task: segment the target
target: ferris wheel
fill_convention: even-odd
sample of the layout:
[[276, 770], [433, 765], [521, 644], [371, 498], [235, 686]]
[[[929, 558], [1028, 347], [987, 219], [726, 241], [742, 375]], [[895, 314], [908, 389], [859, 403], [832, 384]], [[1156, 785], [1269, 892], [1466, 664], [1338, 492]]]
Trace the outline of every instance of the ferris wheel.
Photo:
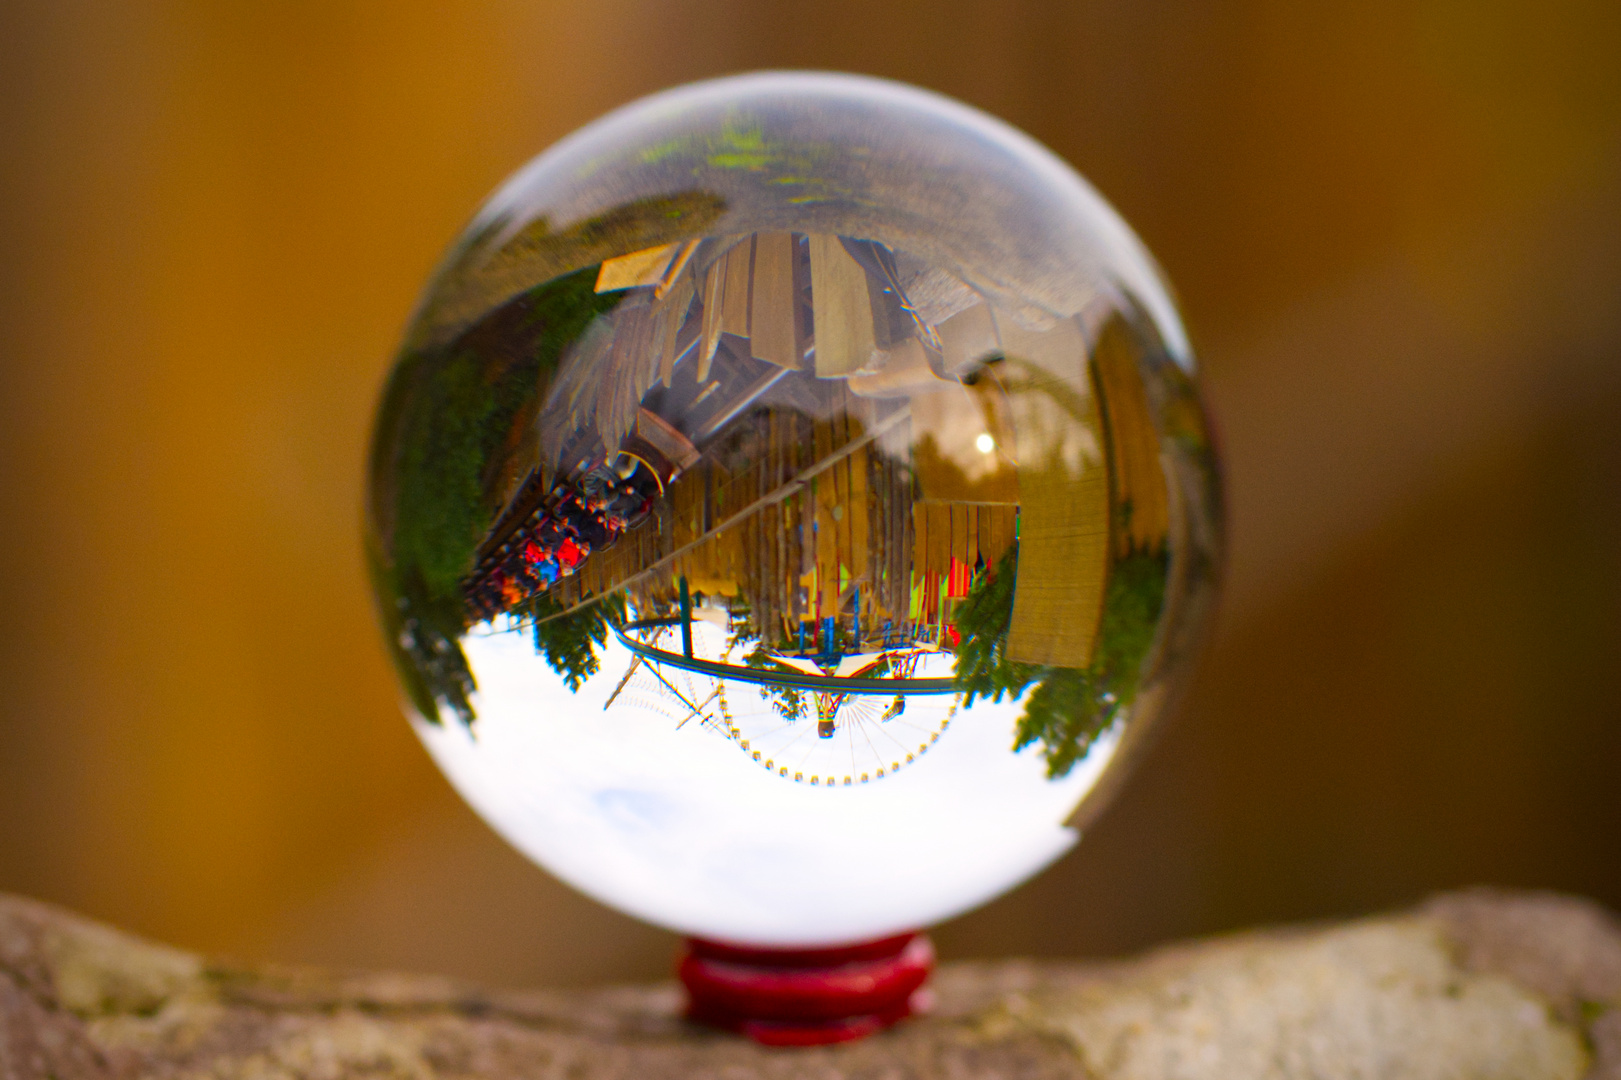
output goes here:
[[[882, 780], [922, 758], [948, 729], [960, 706], [949, 652], [914, 644], [835, 656], [806, 656], [757, 648], [744, 662], [742, 645], [711, 626], [697, 632], [679, 619], [651, 619], [632, 623], [614, 632], [633, 655], [629, 667], [604, 708], [621, 699], [670, 716], [679, 728], [689, 724], [727, 740], [750, 761], [781, 779], [816, 787], [854, 786]], [[680, 629], [680, 651], [669, 647]]]

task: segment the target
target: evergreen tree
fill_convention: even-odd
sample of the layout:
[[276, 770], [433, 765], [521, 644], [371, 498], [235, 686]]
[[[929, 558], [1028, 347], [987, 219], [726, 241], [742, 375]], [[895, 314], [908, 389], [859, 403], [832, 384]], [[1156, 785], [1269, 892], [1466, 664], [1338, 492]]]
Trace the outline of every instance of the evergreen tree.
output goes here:
[[[416, 709], [435, 723], [443, 706], [468, 724], [474, 719], [470, 696], [476, 685], [459, 642], [468, 625], [461, 584], [500, 507], [490, 475], [514, 427], [537, 407], [540, 391], [553, 377], [566, 349], [600, 315], [619, 303], [622, 293], [595, 294], [595, 266], [542, 284], [509, 302], [447, 346], [422, 351], [402, 360], [386, 391], [373, 467], [385, 477], [394, 501], [388, 508], [389, 552], [370, 551], [373, 571], [386, 584], [379, 594], [394, 597], [395, 609], [382, 611], [396, 665]], [[558, 650], [565, 679], [596, 661], [560, 636]]]
[[1066, 776], [1118, 714], [1135, 699], [1143, 662], [1152, 644], [1163, 602], [1168, 560], [1166, 550], [1132, 550], [1112, 562], [1106, 587], [1098, 638], [1091, 665], [1082, 669], [1026, 664], [1008, 659], [1005, 650], [1017, 581], [1017, 543], [1004, 554], [995, 567], [976, 576], [967, 595], [955, 608], [953, 617], [960, 636], [955, 674], [967, 707], [978, 696], [1000, 701], [1004, 695], [1016, 698], [1033, 684], [1015, 733], [1015, 751], [1040, 742], [1050, 778]]
[[[775, 684], [760, 686], [761, 696], [771, 701], [774, 707], [784, 720], [791, 722], [801, 719], [805, 714], [805, 704], [806, 692], [792, 686]], [[745, 657], [746, 663], [752, 668], [774, 670], [779, 669], [765, 644], [761, 643]]]
[[623, 625], [625, 614], [624, 594], [616, 594], [594, 602], [583, 603], [566, 612], [550, 595], [542, 594], [530, 603], [530, 612], [534, 619], [533, 632], [536, 649], [553, 669], [563, 677], [571, 692], [577, 692], [581, 684], [600, 670], [598, 650], [604, 647], [612, 627]]
[[977, 696], [1000, 702], [1005, 694], [1015, 698], [1046, 669], [1009, 660], [1004, 653], [1010, 626], [1017, 576], [1018, 543], [1014, 543], [994, 566], [976, 574], [965, 597], [953, 609], [952, 618], [958, 632], [956, 679], [964, 694], [964, 707], [970, 706]]

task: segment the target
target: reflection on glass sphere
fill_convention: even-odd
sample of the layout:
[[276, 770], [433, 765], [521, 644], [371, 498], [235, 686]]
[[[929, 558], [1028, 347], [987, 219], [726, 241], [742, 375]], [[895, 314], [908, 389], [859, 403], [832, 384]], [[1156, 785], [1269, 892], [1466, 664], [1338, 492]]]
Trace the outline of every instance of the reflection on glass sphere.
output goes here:
[[639, 101], [568, 138], [517, 173], [478, 214], [427, 291], [386, 389], [377, 419], [370, 480], [367, 549], [390, 643], [420, 736], [460, 792], [510, 842], [582, 891], [680, 932], [761, 945], [828, 945], [910, 929], [960, 912], [1016, 884], [1068, 849], [1195, 648], [1210, 604], [1220, 539], [1216, 472], [1182, 326], [1148, 255], [1117, 216], [1069, 169], [1023, 135], [963, 106], [898, 84], [827, 75], [756, 75], [700, 84]]

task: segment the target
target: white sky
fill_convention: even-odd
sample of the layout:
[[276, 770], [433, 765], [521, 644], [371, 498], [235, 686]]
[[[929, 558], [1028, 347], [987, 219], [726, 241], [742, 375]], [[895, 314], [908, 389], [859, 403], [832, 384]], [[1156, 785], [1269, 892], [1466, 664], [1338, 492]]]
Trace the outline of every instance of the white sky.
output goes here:
[[[565, 881], [604, 903], [679, 932], [760, 945], [837, 944], [929, 925], [982, 903], [1046, 866], [1074, 844], [1078, 834], [1062, 824], [1114, 754], [1115, 736], [1107, 735], [1067, 777], [1050, 782], [1035, 747], [1011, 753], [1018, 702], [980, 702], [958, 714], [927, 755], [881, 781], [849, 787], [813, 787], [768, 773], [730, 741], [693, 720], [677, 731], [673, 719], [622, 696], [608, 712], [602, 707], [630, 663], [632, 653], [610, 637], [599, 672], [572, 695], [522, 632], [467, 637], [463, 643], [479, 686], [473, 734], [455, 722], [416, 725], [424, 743], [460, 793], [510, 843]], [[695, 622], [701, 654], [718, 654], [725, 631]], [[731, 682], [727, 695], [736, 702], [758, 700], [757, 687]], [[950, 657], [938, 656], [916, 676], [949, 674]]]

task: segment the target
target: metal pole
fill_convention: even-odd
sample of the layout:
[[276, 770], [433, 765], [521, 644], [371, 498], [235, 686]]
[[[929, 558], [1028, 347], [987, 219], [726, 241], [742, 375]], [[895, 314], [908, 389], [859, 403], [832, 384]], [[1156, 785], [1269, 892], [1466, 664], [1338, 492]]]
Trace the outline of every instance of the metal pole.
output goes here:
[[683, 654], [690, 659], [693, 655], [692, 630], [692, 611], [688, 583], [685, 576], [681, 576], [678, 581], [681, 621]]

